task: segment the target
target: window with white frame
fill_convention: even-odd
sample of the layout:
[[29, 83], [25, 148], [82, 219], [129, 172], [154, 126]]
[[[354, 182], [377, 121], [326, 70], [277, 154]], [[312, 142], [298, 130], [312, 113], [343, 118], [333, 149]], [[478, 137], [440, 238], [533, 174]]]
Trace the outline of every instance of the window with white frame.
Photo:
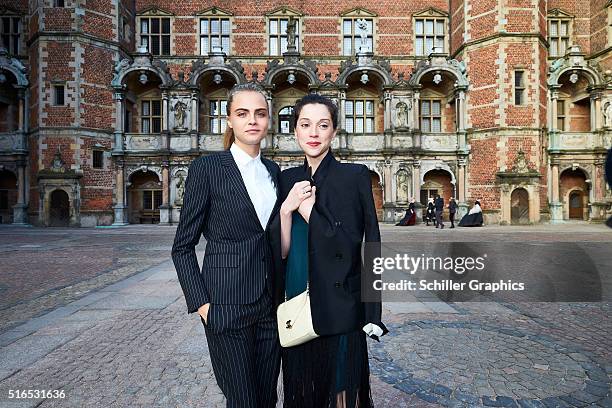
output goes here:
[[421, 132], [428, 133], [438, 133], [442, 132], [442, 100], [438, 99], [424, 99], [420, 101], [420, 109], [419, 113], [420, 121], [420, 126]]
[[221, 134], [225, 132], [227, 120], [227, 99], [210, 99], [209, 102], [209, 131], [214, 134]]
[[230, 55], [230, 43], [231, 23], [229, 17], [202, 17], [200, 20], [200, 51], [201, 55], [206, 55], [213, 51], [217, 47], [221, 47], [222, 51], [227, 55]]
[[360, 98], [358, 99], [347, 99], [345, 102], [345, 130], [349, 133], [375, 133], [375, 99], [364, 99]]
[[522, 70], [516, 70], [514, 73], [514, 105], [525, 105], [525, 84], [524, 77], [525, 72]]
[[21, 26], [21, 18], [18, 16], [2, 16], [0, 19], [0, 45], [7, 49], [8, 53], [12, 55], [19, 55], [20, 48]]
[[[287, 35], [287, 29], [290, 18], [284, 17], [270, 16], [268, 19], [268, 23], [269, 43], [268, 45], [269, 55], [274, 56], [278, 56], [287, 51], [288, 42]], [[299, 19], [293, 19], [296, 23], [295, 32], [295, 45], [297, 50], [299, 50]]]
[[549, 45], [550, 43], [549, 54], [552, 57], [560, 57], [564, 56], [570, 45], [570, 19], [549, 19], [548, 23], [549, 25]]
[[171, 22], [169, 17], [150, 17], [139, 17], [140, 39], [140, 44], [146, 47], [147, 51], [154, 55], [170, 55], [171, 47]]
[[[350, 18], [343, 18], [343, 22], [342, 26], [343, 38], [342, 51], [343, 55], [348, 56], [353, 55], [359, 51], [366, 52], [374, 52], [373, 33], [373, 18], [362, 18], [352, 17]], [[361, 32], [366, 30], [365, 43], [362, 44], [362, 39]]]
[[433, 52], [446, 52], [445, 42], [446, 34], [446, 24], [447, 20], [444, 18], [415, 18], [415, 54], [418, 56], [427, 56]]
[[161, 133], [161, 100], [157, 99], [147, 99], [141, 101], [141, 110], [140, 114], [141, 124], [141, 133]]

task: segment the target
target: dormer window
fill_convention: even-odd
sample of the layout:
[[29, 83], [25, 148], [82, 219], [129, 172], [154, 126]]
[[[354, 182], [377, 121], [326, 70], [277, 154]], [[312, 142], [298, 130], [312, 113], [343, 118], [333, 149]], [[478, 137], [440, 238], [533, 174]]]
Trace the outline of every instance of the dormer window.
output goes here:
[[365, 10], [358, 8], [342, 15], [342, 55], [351, 56], [359, 52], [374, 52], [374, 48], [375, 14]]
[[171, 55], [171, 28], [173, 19], [172, 14], [153, 8], [142, 13], [137, 16], [137, 23], [139, 40], [139, 44], [147, 49], [147, 52], [157, 56], [167, 56]]
[[415, 56], [427, 56], [432, 53], [447, 53], [448, 25], [448, 16], [444, 13], [432, 8], [414, 15], [415, 51]]
[[232, 20], [232, 14], [228, 12], [215, 7], [212, 7], [197, 14], [199, 21], [199, 49], [200, 55], [207, 55], [217, 50], [222, 52], [227, 55], [231, 55], [231, 42]]

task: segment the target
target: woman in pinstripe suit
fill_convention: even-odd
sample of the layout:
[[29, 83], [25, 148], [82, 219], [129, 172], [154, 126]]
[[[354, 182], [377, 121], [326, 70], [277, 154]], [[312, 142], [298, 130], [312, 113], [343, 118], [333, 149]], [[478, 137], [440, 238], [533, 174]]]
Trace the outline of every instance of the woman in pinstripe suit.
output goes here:
[[278, 274], [278, 285], [285, 292], [276, 296], [291, 298], [303, 292], [309, 281], [313, 326], [319, 337], [307, 343], [282, 349], [282, 361], [284, 392], [284, 407], [299, 408], [364, 408], [373, 406], [370, 393], [368, 356], [366, 334], [376, 339], [388, 332], [381, 320], [381, 306], [379, 294], [368, 302], [362, 302], [362, 277], [369, 277], [368, 273], [362, 273], [361, 245], [364, 238], [370, 246], [379, 247], [380, 235], [372, 193], [369, 170], [365, 166], [338, 162], [331, 153], [331, 143], [336, 134], [338, 115], [336, 105], [328, 98], [315, 94], [308, 94], [294, 106], [294, 121], [296, 138], [305, 155], [304, 165], [282, 171], [280, 183], [282, 205], [274, 223], [277, 241], [272, 240]]
[[[266, 96], [258, 85], [250, 83], [236, 86], [230, 91], [227, 104], [227, 127], [225, 137], [225, 151], [196, 159], [189, 169], [183, 206], [172, 252], [172, 257], [187, 304], [188, 313], [198, 312], [204, 327], [215, 377], [227, 400], [227, 408], [274, 408], [277, 400], [276, 388], [280, 367], [280, 354], [273, 300], [274, 294], [272, 257], [267, 234], [269, 221], [278, 208], [277, 188], [280, 171], [278, 165], [260, 156], [260, 142], [268, 131], [269, 116]], [[196, 257], [195, 248], [202, 234], [207, 240], [201, 272]]]

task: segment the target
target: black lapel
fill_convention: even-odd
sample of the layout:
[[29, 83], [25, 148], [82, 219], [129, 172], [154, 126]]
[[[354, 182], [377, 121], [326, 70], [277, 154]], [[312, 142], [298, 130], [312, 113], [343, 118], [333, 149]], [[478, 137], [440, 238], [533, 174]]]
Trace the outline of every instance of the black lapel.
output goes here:
[[274, 185], [276, 192], [276, 196], [277, 196], [275, 204], [268, 220], [267, 225], [268, 226], [274, 217], [276, 213], [280, 208], [281, 205], [280, 198], [281, 193], [280, 188], [279, 172], [273, 162], [269, 160], [262, 157], [262, 161], [266, 167], [270, 175], [272, 181]]
[[231, 183], [237, 187], [237, 192], [248, 204], [251, 214], [259, 227], [263, 229], [258, 216], [249, 195], [237, 165], [230, 150], [227, 150], [221, 153], [221, 161], [226, 170], [226, 172]]

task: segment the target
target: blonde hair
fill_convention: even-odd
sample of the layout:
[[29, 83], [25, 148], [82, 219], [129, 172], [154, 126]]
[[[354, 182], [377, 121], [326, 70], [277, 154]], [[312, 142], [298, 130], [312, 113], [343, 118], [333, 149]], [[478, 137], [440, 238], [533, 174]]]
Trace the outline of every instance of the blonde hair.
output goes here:
[[[229, 117], [231, 110], [231, 106], [233, 102], [235, 95], [241, 92], [256, 92], [262, 95], [266, 102], [267, 107], [269, 108], [267, 96], [264, 89], [258, 84], [254, 82], [249, 82], [241, 84], [237, 84], [232, 87], [228, 94], [228, 97], [226, 109], [227, 116]], [[227, 150], [229, 149], [235, 140], [235, 136], [232, 128], [226, 125], [226, 128], [224, 134], [224, 149]]]

